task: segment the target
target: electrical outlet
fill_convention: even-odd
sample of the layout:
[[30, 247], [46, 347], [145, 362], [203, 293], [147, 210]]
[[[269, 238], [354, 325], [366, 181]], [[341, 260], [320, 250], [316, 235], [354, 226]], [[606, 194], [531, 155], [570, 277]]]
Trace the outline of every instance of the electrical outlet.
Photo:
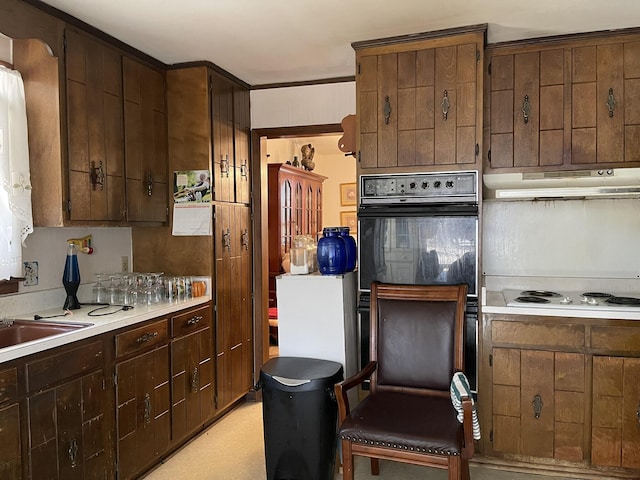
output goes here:
[[129, 270], [128, 260], [128, 256], [122, 256], [121, 259], [121, 272], [123, 272], [127, 273]]

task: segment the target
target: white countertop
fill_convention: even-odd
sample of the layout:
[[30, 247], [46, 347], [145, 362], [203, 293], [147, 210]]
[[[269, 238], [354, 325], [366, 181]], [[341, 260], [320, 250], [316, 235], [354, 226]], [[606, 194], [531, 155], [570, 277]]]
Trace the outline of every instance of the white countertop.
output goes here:
[[585, 309], [558, 308], [557, 306], [552, 308], [546, 308], [543, 306], [508, 306], [501, 291], [488, 291], [483, 287], [481, 293], [481, 310], [483, 314], [487, 313], [517, 315], [552, 316], [559, 317], [582, 318], [596, 318], [611, 319], [634, 320], [640, 320], [640, 309], [637, 311], [628, 311], [604, 310], [595, 308], [591, 310]]
[[126, 312], [114, 306], [96, 311], [95, 314], [113, 312], [113, 314], [99, 316], [87, 315], [98, 307], [94, 305], [84, 306], [68, 315], [52, 318], [45, 318], [50, 316], [63, 314], [63, 310], [59, 307], [54, 309], [15, 314], [10, 318], [19, 319], [25, 319], [34, 321], [34, 315], [41, 315], [42, 320], [63, 323], [88, 323], [93, 325], [72, 331], [3, 348], [0, 348], [0, 363], [4, 362], [94, 336], [155, 318], [161, 317], [185, 309], [206, 303], [211, 300], [210, 296], [207, 295], [187, 300], [168, 303], [161, 303], [149, 306], [135, 306]]

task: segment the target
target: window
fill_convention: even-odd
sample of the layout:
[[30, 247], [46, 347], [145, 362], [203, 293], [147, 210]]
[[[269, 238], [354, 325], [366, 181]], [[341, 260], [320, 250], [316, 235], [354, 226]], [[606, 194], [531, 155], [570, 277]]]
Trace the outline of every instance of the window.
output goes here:
[[20, 73], [0, 65], [0, 232], [0, 279], [22, 276], [22, 245], [27, 236], [33, 232], [29, 162], [25, 97], [23, 82]]

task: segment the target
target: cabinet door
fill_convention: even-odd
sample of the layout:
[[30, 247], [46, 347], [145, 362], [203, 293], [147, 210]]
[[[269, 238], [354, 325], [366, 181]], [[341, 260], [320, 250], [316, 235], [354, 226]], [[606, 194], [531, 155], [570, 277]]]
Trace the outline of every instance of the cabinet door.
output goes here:
[[234, 177], [235, 173], [234, 160], [234, 150], [233, 137], [234, 133], [233, 112], [233, 84], [219, 74], [210, 74], [211, 89], [213, 146], [213, 177], [215, 190], [214, 199], [218, 201], [231, 202], [235, 201]]
[[19, 405], [16, 403], [0, 408], [0, 424], [3, 428], [0, 428], [0, 445], [2, 445], [0, 452], [0, 477], [9, 480], [18, 480], [22, 478], [21, 434]]
[[579, 461], [584, 457], [584, 419], [585, 363], [584, 356], [580, 354], [499, 348], [494, 348], [493, 354], [493, 447], [496, 452]]
[[69, 179], [70, 220], [120, 221], [124, 219], [125, 203], [123, 119], [122, 112], [122, 73], [120, 53], [88, 36], [67, 29], [66, 34], [66, 64]]
[[116, 364], [116, 404], [118, 479], [134, 478], [138, 472], [152, 464], [157, 457], [165, 452], [169, 445], [171, 428], [170, 422], [169, 354], [167, 345]]
[[640, 359], [635, 358], [609, 357], [593, 356], [593, 397], [591, 462], [595, 465], [631, 468], [640, 469], [640, 424]]
[[127, 220], [134, 222], [142, 221], [163, 222], [167, 220], [168, 191], [167, 150], [167, 129], [165, 91], [165, 83], [163, 73], [142, 64], [128, 57], [123, 57], [124, 99], [124, 128], [126, 168]]
[[596, 45], [572, 48], [572, 164], [589, 164], [624, 161], [624, 82], [623, 43], [618, 44]]
[[564, 48], [504, 55], [494, 55], [490, 61], [490, 104], [491, 108], [490, 125], [490, 163], [492, 168], [562, 165], [564, 150]]
[[112, 477], [111, 466], [107, 459], [110, 446], [105, 440], [104, 424], [105, 420], [104, 397], [104, 376], [102, 372], [97, 372], [27, 398], [28, 410], [30, 466], [31, 478], [62, 478], [66, 479], [107, 478]]
[[237, 203], [250, 204], [250, 180], [251, 176], [250, 169], [250, 98], [249, 91], [243, 88], [233, 86], [234, 112], [234, 135], [235, 157], [235, 200]]
[[251, 386], [252, 357], [251, 296], [251, 245], [250, 212], [248, 206], [217, 204], [216, 209], [216, 228], [217, 236], [215, 240], [216, 272], [216, 371], [216, 409], [221, 410], [245, 394]]
[[176, 338], [171, 343], [172, 399], [172, 441], [179, 441], [199, 427], [211, 416], [213, 401], [213, 366], [211, 329], [207, 328]]
[[473, 164], [477, 161], [476, 148], [476, 120], [479, 102], [477, 98], [478, 52], [476, 42], [433, 48], [377, 55], [362, 54], [358, 59], [357, 94], [360, 122], [360, 168], [401, 167], [440, 165]]

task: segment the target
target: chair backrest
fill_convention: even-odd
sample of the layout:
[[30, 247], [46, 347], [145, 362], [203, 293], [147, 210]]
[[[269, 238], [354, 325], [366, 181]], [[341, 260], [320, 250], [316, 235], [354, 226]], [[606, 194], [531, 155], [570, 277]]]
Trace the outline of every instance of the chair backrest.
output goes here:
[[448, 395], [453, 372], [464, 369], [464, 321], [467, 285], [443, 286], [396, 285], [373, 283], [371, 289], [371, 319], [370, 360], [378, 362], [378, 367], [371, 379], [371, 392], [381, 389], [412, 391], [416, 393], [432, 393], [439, 390]]

